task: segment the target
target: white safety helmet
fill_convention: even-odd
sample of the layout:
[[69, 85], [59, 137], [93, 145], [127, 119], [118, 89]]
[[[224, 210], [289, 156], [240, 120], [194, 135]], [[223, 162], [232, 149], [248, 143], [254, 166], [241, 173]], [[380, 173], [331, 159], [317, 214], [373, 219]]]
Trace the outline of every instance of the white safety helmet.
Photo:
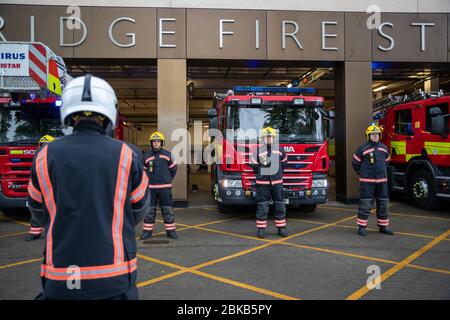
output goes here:
[[67, 125], [71, 115], [75, 113], [86, 111], [94, 112], [105, 116], [110, 120], [113, 128], [115, 128], [117, 116], [117, 98], [113, 89], [106, 81], [100, 78], [87, 74], [87, 75], [75, 78], [64, 88], [62, 95], [62, 101], [63, 103], [60, 112], [62, 124]]

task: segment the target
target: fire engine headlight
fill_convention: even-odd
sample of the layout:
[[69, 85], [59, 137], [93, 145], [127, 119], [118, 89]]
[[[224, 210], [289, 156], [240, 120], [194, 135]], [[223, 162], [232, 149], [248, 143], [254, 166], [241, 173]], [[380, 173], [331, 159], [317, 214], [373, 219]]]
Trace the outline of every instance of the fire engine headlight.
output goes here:
[[222, 186], [225, 188], [242, 188], [242, 182], [243, 181], [239, 180], [223, 179], [222, 182]]
[[327, 179], [317, 179], [312, 181], [312, 187], [315, 188], [326, 188], [328, 184], [327, 183]]

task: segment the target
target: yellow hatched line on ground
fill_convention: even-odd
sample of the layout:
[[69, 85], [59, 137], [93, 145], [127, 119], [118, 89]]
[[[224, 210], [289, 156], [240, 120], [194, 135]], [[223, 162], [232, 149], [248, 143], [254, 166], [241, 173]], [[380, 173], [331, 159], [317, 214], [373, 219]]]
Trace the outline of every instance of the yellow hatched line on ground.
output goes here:
[[30, 227], [30, 223], [28, 223], [14, 219], [3, 216], [0, 215], [0, 219], [7, 221], [13, 222], [20, 225], [28, 227]]
[[[417, 215], [400, 213], [396, 212], [389, 212], [390, 215], [399, 216], [413, 217], [417, 218], [430, 219], [439, 220], [450, 221], [450, 218], [446, 218], [431, 216]], [[348, 208], [344, 208], [329, 206], [324, 205], [322, 206], [318, 206], [318, 208], [330, 209], [334, 210], [345, 211], [358, 212], [358, 210], [356, 209]]]
[[[372, 261], [381, 262], [389, 264], [397, 264], [400, 262], [396, 261], [373, 257], [356, 254], [343, 251], [310, 246], [298, 244], [287, 242], [283, 242], [282, 245], [284, 245], [306, 249], [323, 252], [346, 256]], [[252, 236], [250, 236], [219, 230], [202, 227], [193, 227], [197, 229], [214, 233], [222, 234], [241, 238], [245, 239], [256, 240], [269, 243], [277, 240], [262, 239]], [[408, 264], [407, 267], [428, 271], [440, 273], [445, 274], [450, 274], [449, 270], [433, 268], [420, 266], [412, 264]], [[430, 238], [435, 239], [435, 236]]]
[[35, 258], [37, 259], [32, 259], [18, 262], [2, 266], [0, 266], [0, 270], [9, 268], [26, 264], [37, 262], [42, 262], [43, 260], [43, 258]]
[[287, 237], [281, 238], [277, 240], [273, 240], [269, 242], [262, 245], [245, 250], [220, 258], [194, 266], [193, 269], [200, 269], [209, 266], [232, 259], [266, 248], [273, 245], [285, 242], [293, 238], [314, 232], [324, 229], [349, 220], [354, 219], [354, 216], [346, 217], [335, 222], [320, 226], [300, 232]]
[[[35, 262], [40, 261], [43, 259], [41, 258], [35, 258], [37, 259], [32, 259], [18, 262], [2, 266], [0, 266], [0, 270], [24, 264], [27, 264]], [[237, 219], [240, 217], [234, 217], [232, 218], [219, 220], [206, 223], [199, 224], [198, 226], [204, 226], [211, 225], [217, 223], [225, 222]], [[195, 226], [194, 224], [194, 226], [190, 226], [182, 229], [191, 229], [197, 226]], [[160, 235], [165, 234], [165, 231], [158, 233], [154, 235]], [[10, 234], [8, 235], [3, 235], [6, 236], [10, 236], [14, 234]], [[27, 232], [22, 232], [25, 233], [29, 233]], [[181, 229], [182, 228], [178, 229], [181, 230]]]
[[[436, 238], [436, 236], [413, 233], [410, 233], [395, 231], [396, 236], [397, 235], [401, 235], [408, 236], [425, 238], [434, 239]], [[316, 224], [326, 224], [326, 222], [322, 222], [310, 220], [306, 220], [294, 218], [289, 218], [289, 221], [295, 221], [307, 223]], [[359, 226], [341, 225], [336, 225], [336, 227], [342, 228], [346, 228], [357, 229], [358, 227]], [[371, 228], [367, 228], [368, 231], [378, 231], [378, 229]], [[450, 241], [450, 239], [444, 239], [444, 241]]]
[[10, 237], [20, 235], [28, 234], [28, 231], [23, 231], [25, 232], [20, 232], [12, 233], [8, 234], [0, 235], [0, 238]]
[[206, 278], [238, 287], [251, 291], [259, 293], [273, 297], [285, 300], [299, 300], [293, 297], [269, 290], [261, 288], [237, 281], [215, 275], [187, 267], [182, 266], [162, 260], [154, 258], [141, 254], [137, 254], [138, 258], [162, 265], [180, 270], [154, 279], [152, 279], [136, 284], [139, 288], [170, 278], [177, 276], [181, 274], [190, 273]]
[[[438, 237], [427, 244], [397, 264], [381, 275], [379, 281], [381, 283], [388, 279], [408, 265], [413, 261], [442, 241], [450, 235], [450, 229], [449, 229]], [[348, 300], [357, 300], [361, 298], [365, 295], [372, 290], [365, 285], [346, 298]]]
[[[351, 216], [326, 225], [319, 226], [315, 228], [309, 229], [295, 234], [284, 238], [281, 238], [277, 240], [273, 240], [264, 244], [223, 257], [199, 264], [195, 266], [188, 268], [191, 272], [209, 266], [222, 262], [246, 255], [247, 254], [252, 253], [276, 244], [281, 243], [293, 238], [316, 231], [321, 230], [339, 223], [344, 222], [350, 219], [354, 219], [354, 216]], [[173, 273], [165, 275], [158, 278], [148, 280], [139, 284], [141, 288], [142, 287], [150, 285], [169, 278], [174, 277], [178, 275], [187, 271], [179, 270]]]
[[[190, 229], [194, 229], [196, 227], [206, 226], [224, 222], [232, 221], [237, 219], [241, 217], [233, 217], [231, 218], [223, 219], [209, 222], [196, 225], [189, 225], [177, 222], [176, 224], [180, 226], [184, 226], [181, 228], [177, 228], [177, 231], [181, 231]], [[162, 235], [166, 233], [165, 231], [163, 231], [153, 234], [153, 236], [157, 236]], [[165, 223], [163, 221], [159, 220], [155, 220], [155, 222]], [[140, 238], [141, 237], [136, 237], [136, 240], [139, 240]]]

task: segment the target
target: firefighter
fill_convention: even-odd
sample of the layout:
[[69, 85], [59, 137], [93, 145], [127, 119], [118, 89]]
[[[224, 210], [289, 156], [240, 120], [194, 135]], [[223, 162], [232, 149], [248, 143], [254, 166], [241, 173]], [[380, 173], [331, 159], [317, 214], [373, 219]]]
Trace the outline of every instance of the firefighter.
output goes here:
[[262, 143], [260, 146], [250, 158], [250, 164], [256, 175], [255, 184], [256, 182], [256, 192], [257, 208], [256, 217], [257, 235], [260, 239], [265, 237], [265, 230], [267, 226], [267, 219], [269, 211], [270, 200], [273, 200], [275, 212], [275, 223], [278, 230], [278, 234], [283, 237], [287, 237], [288, 233], [286, 227], [286, 209], [283, 196], [283, 171], [284, 167], [287, 162], [287, 157], [284, 150], [273, 145], [276, 138], [276, 130], [270, 127], [266, 127], [261, 130], [260, 138]]
[[[39, 239], [42, 235], [43, 229], [42, 225], [39, 223], [39, 219], [31, 214], [31, 224], [28, 236], [26, 237], [26, 241], [31, 241]], [[38, 148], [39, 148], [43, 145], [55, 140], [55, 138], [50, 135], [45, 135], [40, 138], [40, 139], [38, 143]]]
[[362, 236], [366, 236], [366, 229], [369, 216], [372, 207], [373, 199], [375, 199], [376, 205], [377, 224], [381, 233], [389, 235], [394, 235], [393, 231], [389, 228], [388, 205], [389, 200], [388, 197], [387, 171], [386, 165], [390, 158], [387, 146], [380, 142], [382, 133], [381, 128], [373, 124], [367, 128], [366, 133], [367, 142], [360, 146], [353, 155], [352, 164], [353, 168], [359, 176], [360, 186], [360, 200], [358, 212], [357, 223], [359, 227], [358, 234]]
[[172, 203], [172, 183], [177, 171], [177, 164], [174, 158], [170, 152], [163, 148], [165, 140], [164, 134], [157, 131], [152, 133], [149, 139], [150, 146], [150, 150], [144, 154], [144, 165], [149, 176], [150, 202], [150, 207], [149, 214], [145, 217], [143, 225], [143, 232], [141, 236], [141, 241], [151, 237], [154, 228], [156, 213], [156, 208], [158, 204], [162, 213], [167, 237], [173, 239], [177, 239], [176, 228]]
[[149, 198], [148, 179], [143, 167], [140, 151], [135, 147], [109, 137], [105, 133], [115, 126], [117, 117], [117, 99], [113, 89], [107, 82], [97, 77], [86, 75], [73, 80], [65, 87], [62, 96], [61, 118], [63, 125], [73, 127], [73, 133], [44, 146], [38, 150], [32, 164], [28, 198], [30, 208], [46, 231], [46, 240], [43, 263], [41, 267], [41, 275], [43, 291], [36, 299], [137, 299], [136, 274], [137, 269], [135, 227], [142, 219], [147, 212]]

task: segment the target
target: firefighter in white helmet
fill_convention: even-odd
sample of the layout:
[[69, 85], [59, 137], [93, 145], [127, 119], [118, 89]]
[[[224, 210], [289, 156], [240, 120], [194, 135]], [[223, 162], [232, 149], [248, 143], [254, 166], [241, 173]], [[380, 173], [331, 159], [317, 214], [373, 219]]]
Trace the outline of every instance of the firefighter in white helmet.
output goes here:
[[376, 206], [377, 224], [380, 232], [389, 235], [394, 235], [393, 231], [389, 228], [388, 205], [389, 199], [387, 179], [387, 164], [390, 158], [388, 147], [380, 142], [382, 133], [381, 128], [372, 123], [366, 130], [366, 136], [367, 142], [360, 146], [353, 155], [352, 164], [355, 171], [359, 176], [360, 186], [360, 200], [358, 212], [357, 223], [359, 227], [358, 234], [362, 236], [366, 235], [366, 229], [373, 201], [375, 198]]
[[[46, 232], [45, 256], [41, 270], [43, 290], [37, 299], [137, 299], [136, 274], [137, 265], [136, 252], [135, 227], [146, 213], [148, 206], [148, 178], [144, 171], [140, 151], [135, 147], [109, 137], [104, 133], [115, 126], [117, 117], [117, 99], [113, 89], [107, 82], [97, 77], [87, 75], [73, 80], [64, 89], [62, 99], [61, 118], [63, 125], [74, 127], [73, 134], [62, 137], [55, 141], [40, 148], [33, 161], [28, 199], [30, 209], [41, 216], [41, 222]], [[80, 282], [73, 287], [66, 285], [74, 279]], [[75, 279], [73, 272], [78, 275]]]

